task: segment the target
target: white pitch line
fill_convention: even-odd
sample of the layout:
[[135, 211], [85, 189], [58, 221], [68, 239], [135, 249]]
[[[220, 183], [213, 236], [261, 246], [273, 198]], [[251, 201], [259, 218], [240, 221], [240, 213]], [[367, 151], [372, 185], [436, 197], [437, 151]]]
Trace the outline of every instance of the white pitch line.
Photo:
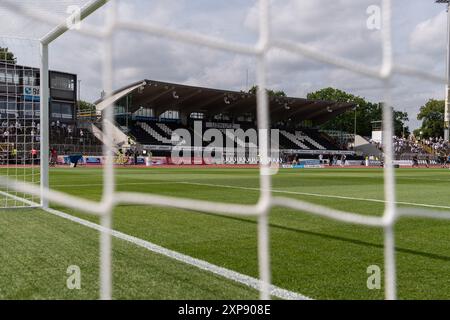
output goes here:
[[23, 203], [27, 205], [9, 207], [5, 206], [6, 207], [0, 207], [1, 210], [8, 209], [24, 209], [39, 208], [40, 206], [41, 205], [37, 203], [28, 199], [23, 198], [3, 191], [0, 191], [0, 195], [2, 195], [4, 196]]
[[[281, 190], [271, 189], [271, 192], [276, 193], [282, 193], [289, 194], [302, 195], [316, 197], [329, 198], [349, 200], [361, 201], [381, 203], [386, 203], [385, 200], [366, 198], [351, 197], [347, 196], [332, 195], [312, 193], [299, 192], [295, 191]], [[203, 183], [187, 182], [178, 182], [176, 183], [183, 184], [214, 187], [223, 188], [228, 188], [246, 190], [256, 191], [260, 192], [261, 190], [260, 188], [223, 185]], [[450, 206], [437, 205], [416, 203], [399, 201], [395, 201], [396, 204], [413, 206], [433, 208], [446, 209], [450, 209]]]
[[[116, 238], [132, 243], [137, 246], [144, 248], [150, 251], [170, 258], [197, 268], [236, 282], [259, 291], [262, 284], [260, 280], [216, 265], [210, 263], [157, 245], [148, 241], [128, 235], [118, 231], [106, 228], [91, 222], [65, 213], [54, 209], [48, 208], [45, 211], [56, 216], [63, 218], [100, 232], [105, 232], [110, 234]], [[271, 284], [269, 289], [271, 295], [282, 299], [293, 300], [311, 300], [311, 298], [295, 292], [291, 291], [272, 285]]]

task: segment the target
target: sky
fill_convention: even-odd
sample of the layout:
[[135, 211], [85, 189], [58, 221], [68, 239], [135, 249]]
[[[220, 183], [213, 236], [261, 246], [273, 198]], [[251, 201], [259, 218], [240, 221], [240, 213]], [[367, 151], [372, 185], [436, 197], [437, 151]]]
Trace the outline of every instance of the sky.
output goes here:
[[[114, 32], [114, 87], [118, 88], [135, 81], [148, 79], [232, 90], [243, 90], [255, 83], [255, 62], [254, 58], [171, 41], [141, 33], [118, 30]], [[381, 30], [367, 28], [367, 20], [372, 17], [366, 12], [370, 6], [381, 6], [381, 0], [271, 0], [271, 39], [286, 40], [309, 45], [321, 51], [374, 67], [379, 67], [382, 60]], [[248, 45], [257, 44], [259, 20], [257, 0], [128, 0], [118, 2], [118, 19], [186, 31]], [[433, 0], [392, 0], [392, 18], [394, 63], [412, 67], [444, 77], [446, 73], [446, 49], [447, 17], [444, 5], [435, 4]], [[290, 96], [305, 97], [307, 93], [331, 86], [376, 102], [384, 100], [382, 82], [277, 49], [272, 49], [267, 58], [268, 88], [283, 90]], [[53, 43], [50, 49], [50, 65], [52, 69], [76, 73], [81, 81], [81, 98], [92, 102], [99, 98], [102, 90], [102, 42], [71, 30]], [[443, 99], [445, 95], [445, 85], [416, 77], [395, 76], [392, 81], [392, 101], [395, 109], [408, 112], [412, 130], [420, 125], [416, 118], [419, 108], [431, 98]], [[35, 21], [7, 10], [0, 5], [0, 18], [11, 21], [3, 32], [12, 36], [38, 37], [51, 29], [51, 24]], [[84, 0], [17, 0], [20, 5], [26, 5], [36, 11], [42, 10], [64, 15], [68, 6], [81, 4]], [[37, 54], [30, 62], [30, 47], [37, 51], [37, 41], [4, 40], [17, 54], [20, 63], [39, 63]], [[80, 27], [92, 26], [101, 27], [105, 21], [108, 4], [83, 22]]]

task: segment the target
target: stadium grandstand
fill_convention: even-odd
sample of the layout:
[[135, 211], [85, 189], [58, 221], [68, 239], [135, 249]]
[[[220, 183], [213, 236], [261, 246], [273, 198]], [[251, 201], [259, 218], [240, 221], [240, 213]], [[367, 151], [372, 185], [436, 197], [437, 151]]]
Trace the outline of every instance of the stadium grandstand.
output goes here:
[[[256, 128], [256, 94], [223, 90], [148, 80], [136, 82], [114, 92], [112, 96], [95, 102], [96, 111], [92, 113], [79, 112], [77, 100], [77, 75], [58, 71], [49, 71], [49, 124], [50, 148], [60, 156], [56, 162], [67, 163], [70, 155], [83, 155], [86, 163], [99, 163], [105, 138], [102, 129], [103, 111], [110, 106], [114, 106], [114, 153], [129, 155], [130, 162], [143, 164], [145, 156], [151, 155], [155, 163], [171, 164], [170, 154], [175, 143], [172, 138], [176, 129], [185, 129], [195, 135], [194, 128], [195, 123], [201, 123], [201, 136], [209, 129], [218, 129], [224, 133], [223, 145], [248, 148], [257, 147], [257, 142], [243, 141], [232, 134], [233, 130], [251, 130]], [[0, 139], [2, 155], [0, 161], [5, 162], [11, 159], [20, 164], [26, 164], [39, 159], [40, 121], [39, 115], [40, 93], [40, 72], [38, 68], [2, 62], [0, 68]], [[316, 129], [319, 125], [353, 108], [353, 104], [288, 97], [270, 97], [271, 129], [279, 129], [279, 144], [280, 158], [272, 161], [289, 162], [301, 158], [316, 158], [320, 155], [324, 156], [339, 155], [354, 156], [354, 150], [348, 150], [334, 137]], [[258, 164], [258, 157], [244, 158], [229, 157], [223, 152], [224, 163], [233, 164]], [[202, 141], [203, 148], [208, 145], [208, 141]]]
[[[115, 124], [114, 143], [118, 149], [147, 151], [160, 159], [169, 156], [174, 144], [172, 137], [176, 129], [186, 129], [194, 135], [194, 126], [200, 122], [202, 126], [202, 134], [209, 129], [217, 129], [223, 132], [225, 140], [231, 139], [234, 146], [253, 147], [249, 141], [242, 141], [229, 133], [239, 129], [246, 130], [256, 129], [256, 95], [249, 93], [183, 85], [150, 80], [143, 80], [124, 87], [116, 91], [108, 98], [95, 101], [97, 122], [92, 124], [91, 131], [99, 140], [103, 140], [100, 120], [102, 112], [110, 106], [114, 106]], [[336, 140], [324, 132], [320, 132], [317, 127], [325, 122], [354, 107], [353, 103], [338, 103], [330, 101], [320, 101], [278, 96], [269, 98], [270, 105], [271, 129], [279, 129], [279, 147], [281, 156], [285, 159], [304, 156], [315, 157], [326, 155], [345, 154], [351, 157], [355, 152], [341, 147]], [[229, 159], [225, 162], [256, 163], [257, 159]], [[223, 146], [229, 145], [229, 141], [222, 141]], [[208, 145], [208, 141], [203, 141], [203, 148]], [[171, 159], [162, 159], [168, 163]]]
[[[210, 143], [202, 138], [208, 129], [217, 129], [223, 133], [222, 145], [246, 148], [246, 157], [228, 156], [225, 148], [222, 153], [223, 164], [258, 164], [258, 156], [250, 156], [249, 148], [257, 148], [258, 141], [250, 141], [248, 136], [240, 137], [234, 134], [238, 130], [246, 131], [256, 129], [256, 95], [248, 92], [223, 90], [150, 80], [138, 81], [117, 90], [107, 98], [102, 98], [95, 102], [95, 112], [78, 111], [77, 75], [58, 71], [49, 71], [50, 107], [49, 120], [50, 146], [59, 156], [57, 162], [68, 164], [70, 155], [83, 155], [83, 164], [101, 164], [102, 146], [105, 140], [102, 128], [103, 114], [106, 108], [114, 106], [113, 150], [117, 156], [125, 156], [117, 161], [122, 164], [145, 164], [150, 156], [152, 164], [172, 164], [171, 153], [174, 146], [181, 142], [174, 139], [176, 129], [185, 129], [193, 135], [200, 135], [203, 149]], [[364, 165], [364, 159], [370, 158], [372, 165], [380, 165], [383, 152], [381, 143], [369, 137], [359, 137], [347, 132], [319, 130], [320, 125], [355, 107], [353, 103], [342, 103], [281, 96], [269, 96], [271, 129], [279, 129], [279, 158], [270, 160], [282, 163], [294, 163], [300, 160], [321, 160], [321, 164], [335, 164], [345, 155], [345, 165]], [[1, 62], [0, 67], [0, 161], [4, 163], [11, 159], [20, 164], [26, 164], [39, 159], [40, 123], [39, 119], [40, 87], [39, 68]], [[396, 160], [402, 164], [410, 165], [416, 156], [421, 164], [427, 160], [436, 165], [443, 150], [449, 147], [440, 139], [419, 141], [413, 138], [394, 137]], [[201, 132], [195, 132], [194, 126], [201, 123]], [[194, 147], [194, 139], [189, 143]]]

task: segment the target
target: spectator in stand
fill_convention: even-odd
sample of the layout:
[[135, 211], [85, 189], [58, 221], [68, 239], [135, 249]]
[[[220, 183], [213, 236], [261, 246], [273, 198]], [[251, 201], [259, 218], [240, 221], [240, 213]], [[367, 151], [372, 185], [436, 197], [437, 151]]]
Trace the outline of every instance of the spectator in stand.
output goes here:
[[346, 155], [344, 154], [342, 154], [341, 159], [341, 165], [342, 167], [345, 166], [346, 159]]
[[447, 159], [448, 161], [448, 157], [445, 153], [441, 153], [439, 157], [439, 161], [441, 165], [442, 168], [447, 168], [447, 163], [448, 165]]
[[418, 156], [416, 155], [414, 155], [412, 161], [412, 167], [418, 167]]
[[57, 151], [55, 148], [52, 148], [50, 152], [51, 159], [50, 160], [50, 164], [51, 166], [55, 166], [57, 164], [57, 160], [58, 156]]
[[32, 164], [35, 164], [36, 162], [38, 152], [37, 151], [34, 147], [31, 151]]

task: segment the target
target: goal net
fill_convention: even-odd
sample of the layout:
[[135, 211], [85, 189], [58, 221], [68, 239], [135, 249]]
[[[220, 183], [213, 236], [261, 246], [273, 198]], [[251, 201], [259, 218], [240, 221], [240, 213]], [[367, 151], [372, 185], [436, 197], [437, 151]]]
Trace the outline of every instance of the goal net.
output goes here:
[[[123, 203], [160, 206], [219, 214], [228, 214], [257, 217], [258, 225], [257, 231], [259, 279], [255, 286], [260, 292], [260, 298], [267, 299], [279, 292], [271, 286], [271, 270], [269, 244], [269, 214], [272, 207], [279, 206], [346, 223], [380, 228], [384, 231], [385, 293], [387, 299], [397, 299], [394, 228], [399, 216], [418, 216], [443, 219], [450, 219], [450, 212], [401, 208], [397, 208], [396, 201], [392, 143], [393, 129], [391, 102], [392, 79], [394, 75], [415, 77], [442, 85], [446, 82], [442, 77], [408, 66], [394, 64], [391, 30], [391, 0], [380, 0], [382, 62], [380, 66], [367, 65], [326, 52], [307, 43], [296, 42], [271, 36], [271, 14], [269, 0], [257, 0], [258, 40], [253, 44], [246, 44], [184, 30], [170, 28], [166, 26], [123, 19], [118, 8], [124, 1], [104, 0], [82, 1], [68, 1], [2, 0], [0, 7], [0, 18], [3, 23], [0, 38], [0, 82], [16, 84], [17, 91], [9, 91], [9, 85], [1, 84], [0, 101], [1, 116], [0, 153], [2, 183], [0, 207], [18, 207], [38, 202], [40, 194], [44, 200], [43, 208], [47, 210], [46, 201], [100, 216], [102, 231], [100, 243], [100, 298], [111, 299], [112, 295], [111, 257], [112, 213], [114, 207]], [[254, 205], [221, 203], [164, 196], [116, 191], [113, 149], [112, 142], [106, 139], [103, 151], [105, 161], [103, 169], [103, 197], [100, 203], [93, 202], [49, 189], [47, 181], [39, 180], [40, 165], [46, 178], [49, 148], [40, 149], [40, 139], [48, 140], [48, 107], [44, 105], [47, 114], [39, 114], [38, 104], [48, 99], [48, 92], [37, 92], [37, 83], [47, 78], [49, 46], [66, 32], [73, 32], [87, 39], [94, 39], [101, 51], [101, 84], [106, 102], [113, 93], [113, 81], [119, 72], [114, 68], [113, 55], [116, 49], [113, 34], [126, 30], [142, 40], [146, 37], [155, 37], [180, 43], [250, 57], [256, 66], [256, 83], [259, 88], [267, 88], [267, 62], [271, 51], [275, 49], [299, 57], [305, 57], [318, 64], [327, 64], [376, 81], [384, 88], [383, 122], [385, 163], [384, 178], [385, 209], [382, 217], [362, 215], [342, 211], [296, 199], [284, 198], [271, 192], [272, 172], [263, 160], [260, 168], [259, 202]], [[268, 99], [266, 90], [257, 90], [257, 124], [259, 129], [269, 129]], [[111, 107], [104, 109], [102, 130], [107, 138], [112, 136], [113, 115]], [[260, 133], [260, 157], [265, 160], [270, 154], [268, 137]], [[6, 49], [21, 53], [17, 57], [17, 63], [40, 68], [39, 72], [32, 68], [17, 69]], [[85, 24], [78, 28], [77, 23], [95, 12], [102, 18]], [[33, 59], [22, 62], [22, 52]], [[26, 184], [7, 184], [11, 181], [30, 182]], [[239, 277], [229, 276], [235, 281], [241, 281]], [[34, 188], [39, 184], [43, 189]]]

